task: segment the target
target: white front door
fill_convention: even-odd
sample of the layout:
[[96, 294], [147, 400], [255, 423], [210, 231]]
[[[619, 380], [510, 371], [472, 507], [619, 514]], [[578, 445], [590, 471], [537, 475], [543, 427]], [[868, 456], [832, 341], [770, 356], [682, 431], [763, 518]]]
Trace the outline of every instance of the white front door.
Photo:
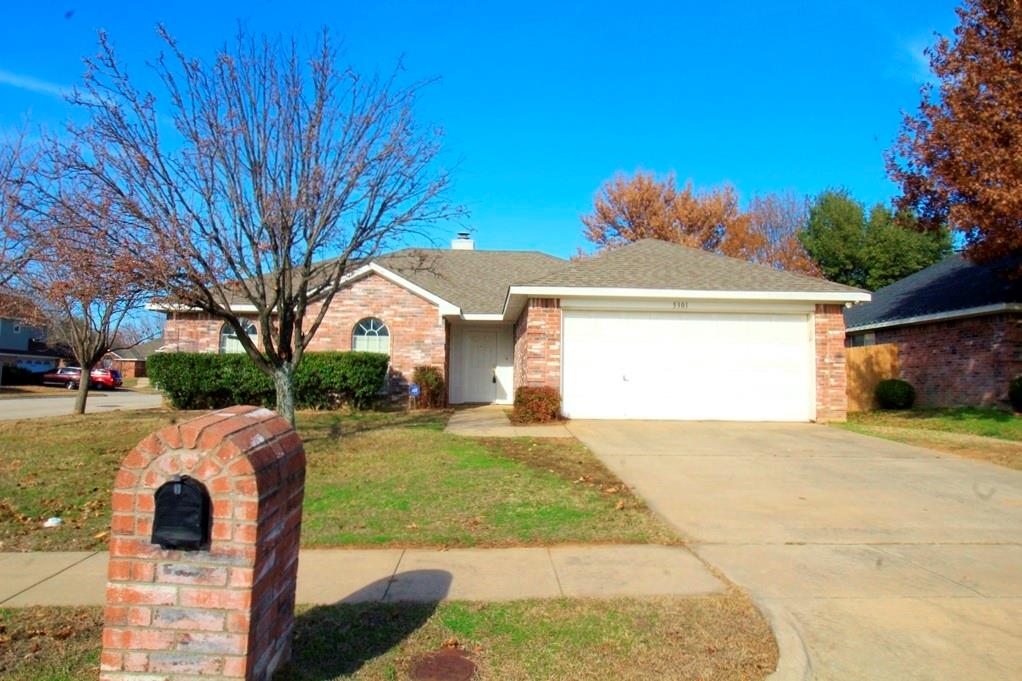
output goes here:
[[813, 402], [814, 358], [808, 314], [660, 313], [565, 311], [563, 325], [563, 412], [571, 418], [601, 418], [717, 420], [806, 421], [814, 417]]
[[490, 403], [495, 401], [497, 396], [496, 370], [497, 360], [497, 330], [473, 330], [466, 332], [464, 337], [463, 370], [463, 386], [462, 401], [470, 403]]

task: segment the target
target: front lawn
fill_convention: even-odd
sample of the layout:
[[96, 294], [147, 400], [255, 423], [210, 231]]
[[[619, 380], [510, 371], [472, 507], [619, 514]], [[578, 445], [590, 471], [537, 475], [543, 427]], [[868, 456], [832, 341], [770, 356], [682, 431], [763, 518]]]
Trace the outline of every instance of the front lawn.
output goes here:
[[881, 411], [850, 413], [846, 424], [839, 424], [848, 430], [988, 461], [1016, 469], [1022, 470], [1022, 419], [1007, 411], [979, 408], [954, 408], [950, 409], [926, 409], [899, 411]]
[[[442, 433], [447, 416], [443, 412], [338, 414], [330, 412], [309, 412], [299, 415], [299, 430], [305, 441], [308, 460], [303, 545], [369, 547], [398, 546], [496, 546], [574, 542], [668, 543], [678, 540], [589, 451], [572, 439], [472, 439]], [[153, 410], [0, 422], [0, 551], [35, 550], [102, 550], [108, 540], [110, 485], [125, 453], [148, 433], [172, 421], [190, 418], [193, 413]], [[65, 521], [61, 528], [44, 529], [41, 522], [54, 515]]]
[[[302, 607], [298, 609], [293, 662], [274, 677], [278, 681], [326, 681], [332, 679], [386, 680], [404, 678], [418, 655], [440, 649], [445, 644], [459, 648], [478, 667], [478, 680], [641, 679], [762, 679], [776, 667], [777, 651], [769, 626], [743, 594], [735, 591], [703, 597], [595, 600], [538, 600], [503, 603], [378, 604]], [[14, 681], [97, 678], [102, 615], [99, 608], [39, 608], [30, 610], [0, 610], [0, 677]]]

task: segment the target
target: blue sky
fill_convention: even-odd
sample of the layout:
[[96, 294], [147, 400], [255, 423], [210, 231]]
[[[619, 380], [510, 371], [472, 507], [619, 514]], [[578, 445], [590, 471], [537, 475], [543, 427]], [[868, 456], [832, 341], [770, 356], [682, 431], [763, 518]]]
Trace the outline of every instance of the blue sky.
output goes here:
[[[26, 123], [54, 128], [69, 114], [58, 93], [81, 78], [83, 55], [94, 54], [96, 29], [106, 29], [134, 73], [145, 74], [144, 62], [161, 48], [152, 27], [163, 21], [190, 52], [206, 56], [233, 34], [239, 18], [253, 31], [312, 33], [325, 25], [344, 42], [345, 58], [362, 70], [389, 70], [401, 55], [412, 77], [440, 77], [421, 102], [420, 117], [445, 127], [447, 159], [459, 162], [453, 198], [471, 210], [470, 223], [480, 248], [539, 249], [566, 257], [585, 244], [578, 215], [587, 211], [601, 182], [619, 171], [670, 171], [703, 187], [731, 181], [745, 199], [756, 193], [790, 190], [809, 196], [831, 186], [845, 186], [866, 203], [888, 200], [896, 191], [885, 175], [882, 154], [896, 134], [902, 109], [914, 109], [928, 72], [921, 52], [937, 32], [949, 35], [955, 24], [954, 3], [942, 0], [892, 2], [516, 3], [340, 2], [82, 2], [6, 4], [0, 38], [0, 130], [11, 131]], [[450, 236], [441, 228], [436, 237], [444, 243]]]

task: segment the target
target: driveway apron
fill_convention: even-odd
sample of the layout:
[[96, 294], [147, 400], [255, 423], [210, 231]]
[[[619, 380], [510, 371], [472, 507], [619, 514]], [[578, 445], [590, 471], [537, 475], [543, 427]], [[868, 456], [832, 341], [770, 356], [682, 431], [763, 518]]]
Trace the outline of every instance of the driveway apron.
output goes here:
[[1017, 679], [1022, 669], [1022, 472], [817, 425], [676, 422], [579, 421], [569, 423], [568, 429], [690, 541], [697, 554], [751, 592], [768, 614], [793, 624], [807, 652], [812, 679]]

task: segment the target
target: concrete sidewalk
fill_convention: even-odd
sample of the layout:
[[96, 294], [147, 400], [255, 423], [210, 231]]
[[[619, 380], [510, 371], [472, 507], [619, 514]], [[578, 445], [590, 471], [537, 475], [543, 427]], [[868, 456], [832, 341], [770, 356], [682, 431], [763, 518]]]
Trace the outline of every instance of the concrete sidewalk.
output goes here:
[[472, 437], [524, 437], [547, 438], [568, 438], [572, 437], [563, 423], [515, 426], [511, 424], [506, 412], [509, 407], [505, 405], [484, 405], [456, 410], [451, 417], [445, 429], [447, 433]]
[[[434, 550], [420, 549], [349, 550], [345, 549], [303, 550], [300, 555], [297, 597], [298, 603], [319, 604], [365, 601], [516, 600], [530, 598], [692, 595], [723, 591], [724, 585], [690, 552], [682, 547], [650, 545], [609, 545], [605, 546], [566, 546], [527, 548]], [[37, 552], [33, 553], [0, 553], [0, 607], [12, 608], [45, 605], [103, 605], [108, 555], [104, 552]]]

